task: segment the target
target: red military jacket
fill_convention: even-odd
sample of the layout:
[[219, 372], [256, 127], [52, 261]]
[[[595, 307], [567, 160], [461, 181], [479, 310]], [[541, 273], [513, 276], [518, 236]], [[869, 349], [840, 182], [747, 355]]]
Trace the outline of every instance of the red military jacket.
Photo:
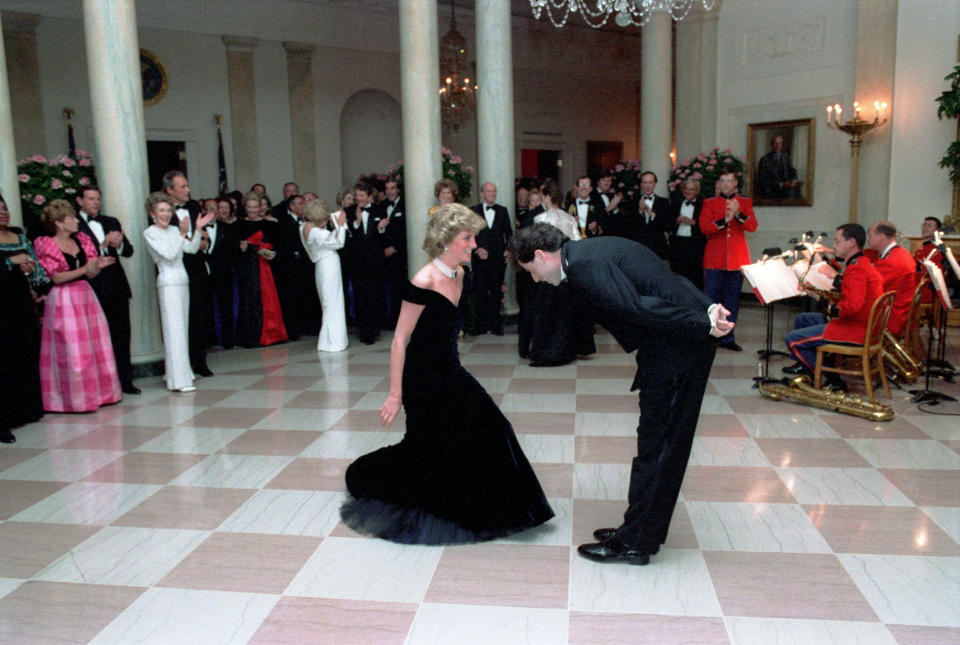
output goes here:
[[883, 278], [883, 291], [895, 291], [896, 293], [887, 328], [894, 336], [900, 337], [906, 322], [916, 283], [916, 262], [910, 252], [898, 245], [892, 248], [886, 255], [873, 261], [874, 266]]
[[721, 195], [704, 201], [699, 221], [700, 230], [707, 238], [704, 254], [703, 269], [715, 269], [738, 271], [741, 266], [751, 263], [748, 246], [744, 235], [745, 231], [753, 232], [757, 229], [758, 223], [753, 210], [751, 199], [736, 195], [733, 197], [739, 202], [739, 212], [746, 218], [742, 223], [735, 218], [728, 223], [724, 222], [726, 211], [726, 201]]
[[839, 315], [828, 323], [823, 333], [824, 339], [835, 342], [864, 343], [866, 330], [872, 305], [884, 292], [882, 276], [861, 252], [847, 260], [841, 285], [841, 299], [838, 304]]
[[[937, 250], [932, 241], [927, 240], [923, 242], [922, 246], [915, 251], [914, 258], [918, 264], [918, 273], [917, 282], [926, 274], [926, 269], [922, 266], [922, 262], [925, 261], [932, 250], [933, 254], [929, 259], [940, 268], [943, 269], [943, 255]], [[933, 290], [928, 286], [922, 293], [920, 302], [926, 304], [932, 303], [934, 295]]]

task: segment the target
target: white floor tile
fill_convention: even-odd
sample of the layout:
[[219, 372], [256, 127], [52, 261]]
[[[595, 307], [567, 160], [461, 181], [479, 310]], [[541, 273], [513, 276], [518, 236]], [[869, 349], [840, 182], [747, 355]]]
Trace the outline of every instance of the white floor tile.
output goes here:
[[803, 553], [832, 553], [830, 547], [799, 506], [794, 504], [703, 502], [687, 501], [686, 506], [701, 550]]
[[494, 643], [504, 644], [551, 645], [567, 642], [568, 619], [566, 610], [455, 605], [424, 603], [417, 613], [405, 645], [435, 645], [454, 642], [460, 645], [488, 645]]

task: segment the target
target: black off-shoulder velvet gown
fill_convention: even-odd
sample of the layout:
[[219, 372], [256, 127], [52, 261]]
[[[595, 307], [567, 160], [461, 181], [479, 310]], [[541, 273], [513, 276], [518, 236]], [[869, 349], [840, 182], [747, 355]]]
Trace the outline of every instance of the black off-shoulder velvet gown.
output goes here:
[[542, 489], [515, 436], [512, 426], [480, 384], [460, 365], [457, 343], [460, 321], [457, 307], [440, 293], [408, 285], [404, 300], [425, 306], [408, 343], [403, 374], [403, 404], [406, 414], [406, 432], [401, 442], [360, 457], [346, 471], [346, 485], [352, 497], [340, 508], [343, 521], [355, 531], [400, 543], [415, 544], [450, 544], [486, 541], [540, 525], [554, 516]]

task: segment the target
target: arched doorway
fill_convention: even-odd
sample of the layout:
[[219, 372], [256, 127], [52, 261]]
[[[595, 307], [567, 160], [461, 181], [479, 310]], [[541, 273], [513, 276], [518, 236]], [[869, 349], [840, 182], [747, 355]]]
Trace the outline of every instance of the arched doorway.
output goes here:
[[342, 184], [354, 183], [360, 174], [383, 172], [402, 157], [402, 122], [400, 105], [388, 92], [375, 89], [363, 89], [348, 97], [340, 113], [341, 153]]

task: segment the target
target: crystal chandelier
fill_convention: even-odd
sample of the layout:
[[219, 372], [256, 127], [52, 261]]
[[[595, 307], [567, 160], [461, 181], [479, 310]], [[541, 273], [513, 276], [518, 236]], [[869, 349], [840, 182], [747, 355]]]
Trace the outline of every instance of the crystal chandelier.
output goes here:
[[448, 33], [441, 39], [439, 59], [441, 82], [439, 90], [442, 120], [444, 125], [455, 130], [460, 128], [472, 114], [475, 104], [475, 96], [479, 86], [471, 79], [476, 78], [466, 60], [466, 39], [458, 32], [454, 12], [454, 5], [451, 0], [451, 21]]
[[563, 27], [567, 22], [571, 13], [579, 12], [590, 27], [597, 28], [604, 26], [611, 16], [615, 14], [615, 23], [623, 28], [632, 25], [642, 26], [647, 23], [655, 12], [669, 12], [674, 21], [683, 21], [695, 3], [701, 4], [705, 11], [711, 11], [718, 0], [529, 0], [535, 18], [539, 19], [544, 11], [555, 27]]

